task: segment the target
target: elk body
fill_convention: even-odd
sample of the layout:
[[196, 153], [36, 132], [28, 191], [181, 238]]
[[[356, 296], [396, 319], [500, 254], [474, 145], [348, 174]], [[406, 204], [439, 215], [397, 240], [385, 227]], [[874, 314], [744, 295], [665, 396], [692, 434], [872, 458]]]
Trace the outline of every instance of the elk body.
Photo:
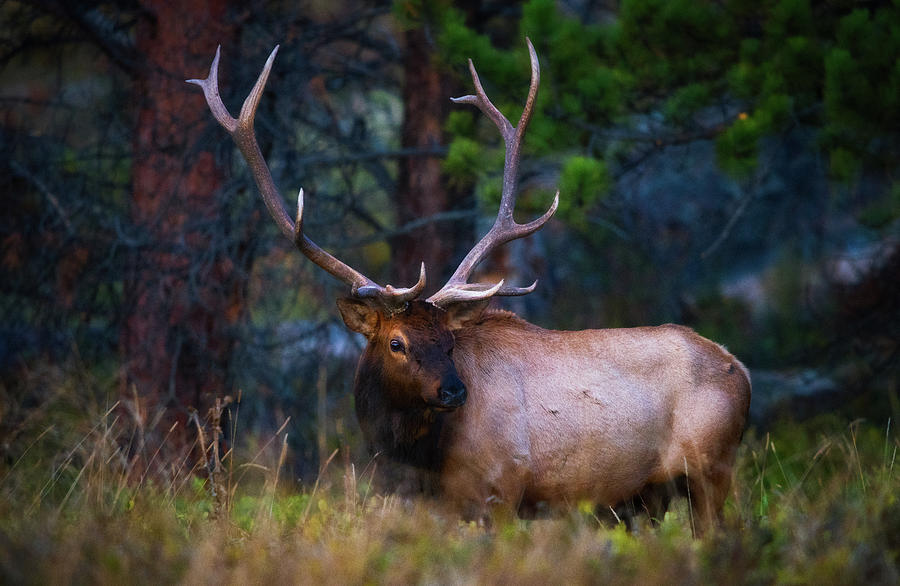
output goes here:
[[238, 119], [231, 118], [219, 97], [217, 84], [218, 50], [207, 80], [188, 80], [202, 87], [213, 115], [234, 139], [248, 163], [268, 209], [281, 228], [308, 258], [350, 286], [351, 296], [337, 301], [344, 323], [369, 341], [357, 369], [354, 391], [358, 421], [371, 450], [434, 476], [441, 497], [468, 518], [482, 518], [496, 509], [522, 513], [565, 507], [586, 500], [618, 510], [643, 510], [659, 520], [674, 493], [685, 492], [701, 529], [717, 521], [730, 486], [732, 467], [747, 415], [751, 391], [748, 371], [722, 347], [679, 325], [563, 332], [542, 329], [508, 312], [485, 309], [492, 297], [528, 294], [537, 283], [525, 288], [467, 282], [479, 261], [502, 244], [531, 234], [548, 221], [557, 207], [559, 194], [543, 217], [522, 225], [513, 220], [520, 149], [539, 85], [539, 63], [529, 40], [532, 79], [526, 104], [518, 125], [513, 126], [488, 99], [470, 60], [476, 94], [453, 100], [478, 106], [498, 127], [507, 147], [500, 210], [493, 226], [463, 260], [448, 282], [424, 301], [418, 298], [425, 286], [425, 265], [416, 284], [409, 288], [382, 287], [316, 246], [302, 231], [303, 191], [299, 193], [296, 220], [289, 218], [253, 135], [253, 118], [278, 47], [272, 52]]

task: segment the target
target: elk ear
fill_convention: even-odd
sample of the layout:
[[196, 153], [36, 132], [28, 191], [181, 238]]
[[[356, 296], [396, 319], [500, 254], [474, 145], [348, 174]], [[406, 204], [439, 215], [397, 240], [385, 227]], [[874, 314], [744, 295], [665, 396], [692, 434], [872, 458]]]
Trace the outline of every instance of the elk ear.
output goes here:
[[378, 311], [371, 305], [365, 301], [349, 297], [337, 299], [337, 305], [346, 326], [351, 330], [363, 334], [368, 340], [376, 333], [379, 318]]
[[490, 302], [490, 298], [484, 300], [459, 302], [451, 304], [445, 309], [447, 316], [447, 328], [452, 331], [457, 330], [470, 324], [479, 319]]

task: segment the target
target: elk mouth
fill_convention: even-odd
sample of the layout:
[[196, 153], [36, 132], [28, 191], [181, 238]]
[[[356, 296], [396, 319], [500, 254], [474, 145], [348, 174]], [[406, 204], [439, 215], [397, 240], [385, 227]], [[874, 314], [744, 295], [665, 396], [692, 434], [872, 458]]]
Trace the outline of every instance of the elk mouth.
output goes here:
[[432, 411], [439, 412], [451, 412], [464, 405], [466, 401], [465, 392], [462, 397], [457, 399], [433, 402], [427, 402], [428, 406]]

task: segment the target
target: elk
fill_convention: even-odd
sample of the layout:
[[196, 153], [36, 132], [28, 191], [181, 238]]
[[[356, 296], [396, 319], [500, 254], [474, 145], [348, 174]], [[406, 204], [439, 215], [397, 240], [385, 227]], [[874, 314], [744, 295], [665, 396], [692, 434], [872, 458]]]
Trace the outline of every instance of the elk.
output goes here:
[[414, 285], [405, 289], [379, 285], [317, 246], [303, 231], [303, 189], [299, 193], [295, 220], [290, 218], [255, 139], [254, 116], [278, 49], [273, 50], [237, 119], [231, 117], [218, 95], [218, 49], [206, 80], [187, 80], [201, 87], [213, 116], [229, 133], [244, 156], [268, 210], [280, 228], [311, 261], [350, 287], [350, 296], [336, 300], [346, 327], [365, 336], [368, 343], [359, 361], [354, 388], [356, 416], [371, 451], [434, 475], [441, 500], [467, 518], [489, 519], [493, 513], [519, 514], [563, 508], [584, 500], [612, 510], [642, 509], [659, 520], [675, 493], [687, 496], [699, 530], [713, 526], [720, 518], [749, 407], [751, 388], [748, 370], [723, 347], [680, 325], [575, 331], [548, 331], [506, 311], [486, 309], [492, 297], [530, 294], [537, 282], [525, 287], [468, 282], [475, 268], [493, 249], [541, 229], [558, 207], [559, 191], [545, 214], [523, 225], [513, 219], [522, 141], [534, 108], [540, 74], [537, 56], [530, 40], [526, 39], [531, 61], [531, 81], [523, 113], [516, 127], [489, 101], [471, 59], [469, 67], [476, 93], [452, 101], [476, 106], [499, 128], [506, 150], [501, 201], [493, 226], [465, 257], [445, 285], [426, 299], [419, 299], [426, 282], [424, 262]]

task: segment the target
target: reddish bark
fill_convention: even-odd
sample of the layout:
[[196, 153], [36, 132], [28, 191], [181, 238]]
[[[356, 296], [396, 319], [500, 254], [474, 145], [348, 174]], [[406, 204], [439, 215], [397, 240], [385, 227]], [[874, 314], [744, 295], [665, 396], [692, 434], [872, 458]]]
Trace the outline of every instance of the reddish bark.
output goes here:
[[[433, 50], [422, 27], [406, 31], [406, 52], [404, 60], [405, 85], [403, 89], [404, 115], [401, 140], [404, 148], [430, 149], [444, 143], [442, 127], [449, 111], [451, 94], [447, 74], [438, 70], [432, 59]], [[468, 232], [460, 227], [460, 221], [452, 224], [430, 224], [392, 239], [393, 259], [398, 285], [407, 286], [417, 280], [420, 262], [424, 261], [428, 270], [428, 290], [434, 290], [440, 287], [442, 276], [450, 274], [458, 234]], [[401, 225], [459, 207], [460, 199], [447, 188], [441, 172], [441, 159], [436, 156], [410, 156], [402, 160], [398, 174], [397, 203], [398, 220]]]
[[149, 242], [135, 257], [134, 269], [126, 284], [126, 297], [132, 305], [120, 340], [125, 360], [124, 397], [142, 403], [132, 412], [146, 414], [148, 427], [161, 412], [163, 420], [147, 433], [164, 434], [176, 419], [181, 424], [168, 440], [177, 448], [186, 441], [187, 408], [195, 407], [204, 415], [211, 398], [226, 391], [226, 367], [234, 343], [228, 329], [242, 314], [245, 279], [215, 240], [221, 229], [221, 203], [217, 197], [224, 175], [213, 154], [199, 143], [204, 129], [212, 121], [201, 93], [184, 82], [185, 78], [205, 75], [217, 44], [234, 35], [226, 26], [226, 0], [204, 0], [178, 4], [167, 0], [143, 0], [145, 16], [137, 31], [137, 48], [146, 61], [135, 86], [137, 129], [134, 141], [132, 217], [138, 234]]

